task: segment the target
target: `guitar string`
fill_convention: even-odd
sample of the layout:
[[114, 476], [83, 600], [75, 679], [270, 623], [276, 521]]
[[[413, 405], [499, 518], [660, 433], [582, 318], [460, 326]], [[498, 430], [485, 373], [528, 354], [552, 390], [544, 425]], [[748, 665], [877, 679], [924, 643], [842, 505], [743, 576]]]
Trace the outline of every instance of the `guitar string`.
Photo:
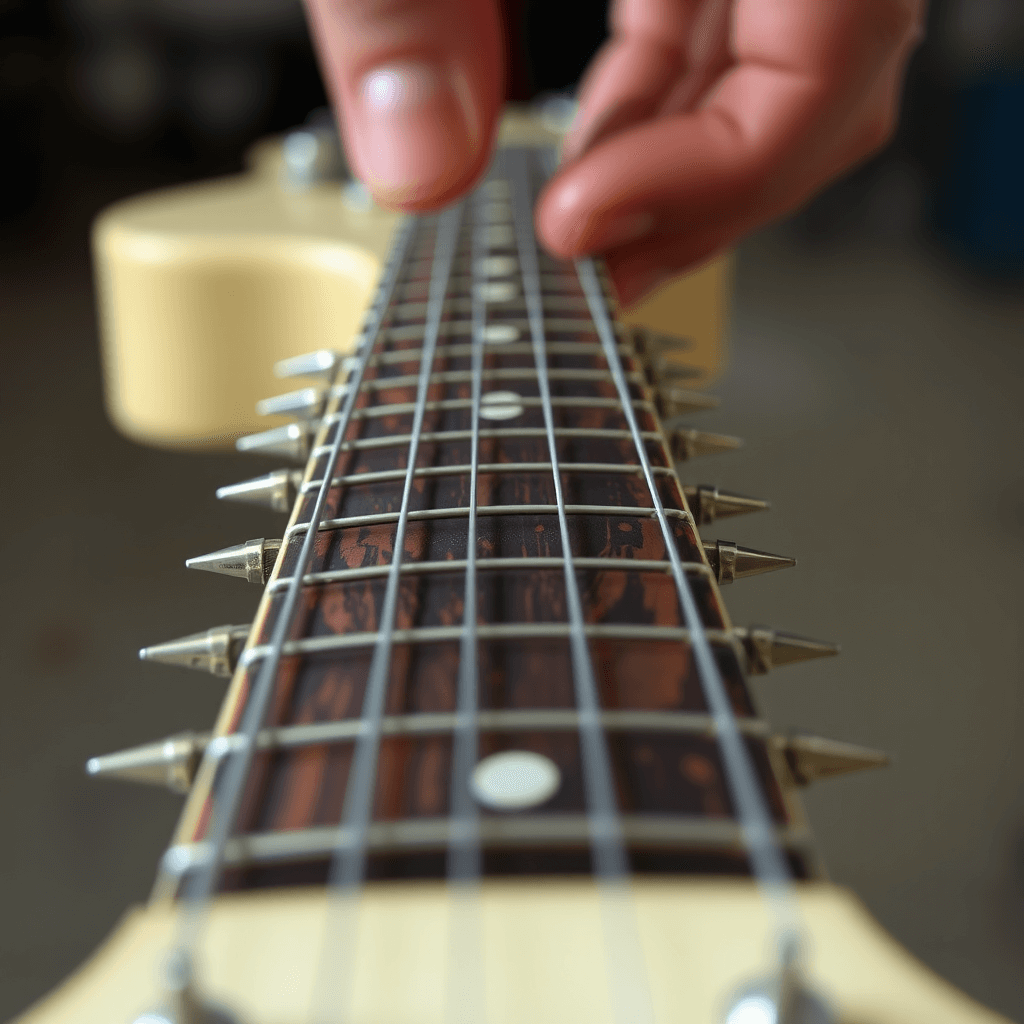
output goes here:
[[[780, 958], [785, 971], [799, 949], [801, 928], [792, 892], [792, 875], [776, 839], [774, 825], [750, 755], [743, 741], [694, 598], [689, 586], [632, 407], [624, 399], [623, 407], [672, 565], [672, 571], [699, 678], [715, 727], [722, 753], [726, 779], [735, 805], [754, 875], [776, 912]], [[603, 294], [593, 259], [578, 260], [576, 266], [619, 395], [626, 399], [628, 389], [612, 326], [605, 307]]]
[[570, 630], [571, 663], [578, 718], [578, 733], [591, 845], [605, 927], [604, 931], [608, 952], [608, 980], [614, 1016], [621, 1024], [645, 1024], [653, 1021], [653, 1010], [626, 882], [629, 868], [616, 800], [611, 763], [600, 715], [600, 700], [584, 624], [581, 596], [574, 563], [560, 473], [548, 377], [543, 298], [540, 285], [537, 246], [533, 230], [534, 193], [530, 163], [530, 151], [514, 148], [501, 156], [511, 164], [512, 208], [523, 287], [544, 414], [560, 532]]
[[441, 214], [436, 229], [428, 308], [419, 383], [400, 512], [393, 543], [392, 562], [379, 619], [380, 630], [368, 674], [361, 715], [362, 727], [351, 761], [342, 819], [339, 825], [328, 881], [327, 915], [314, 1006], [314, 1020], [329, 1022], [350, 1005], [354, 962], [353, 937], [355, 932], [358, 888], [364, 877], [366, 856], [365, 837], [372, 814], [384, 710], [391, 667], [391, 656], [400, 585], [405, 536], [419, 445], [441, 318], [444, 310], [450, 270], [463, 213], [463, 203]]
[[481, 956], [480, 883], [482, 868], [479, 811], [470, 789], [471, 774], [478, 759], [478, 697], [479, 677], [477, 617], [477, 515], [479, 472], [480, 415], [482, 398], [484, 333], [486, 313], [480, 268], [489, 248], [479, 222], [482, 202], [479, 190], [471, 199], [472, 319], [473, 324], [471, 381], [472, 393], [468, 513], [465, 567], [463, 625], [460, 648], [456, 725], [454, 729], [450, 797], [451, 830], [446, 868], [450, 885], [452, 930], [449, 942], [448, 1015], [457, 1024], [481, 1024], [485, 1018]]
[[[264, 722], [272, 699], [283, 647], [299, 605], [303, 577], [312, 560], [317, 532], [310, 529], [305, 536], [296, 565], [300, 567], [286, 591], [271, 636], [269, 657], [263, 662], [246, 701], [239, 728], [234, 731], [227, 746], [215, 740], [206, 748], [202, 768], [209, 778], [215, 779], [218, 767], [224, 772], [216, 796], [212, 796], [211, 821], [193, 872], [185, 874], [170, 955], [166, 960], [165, 975], [173, 988], [189, 984], [195, 968], [195, 955], [211, 901], [223, 871], [225, 847], [240, 810], [242, 797], [256, 750], [256, 738]], [[367, 365], [414, 235], [413, 222], [400, 227], [391, 255], [386, 265], [375, 303], [369, 309], [360, 344], [362, 349], [353, 374], [354, 381], [337, 422], [330, 464], [335, 466]], [[331, 474], [326, 472], [313, 506], [312, 521], [320, 522], [330, 489]]]

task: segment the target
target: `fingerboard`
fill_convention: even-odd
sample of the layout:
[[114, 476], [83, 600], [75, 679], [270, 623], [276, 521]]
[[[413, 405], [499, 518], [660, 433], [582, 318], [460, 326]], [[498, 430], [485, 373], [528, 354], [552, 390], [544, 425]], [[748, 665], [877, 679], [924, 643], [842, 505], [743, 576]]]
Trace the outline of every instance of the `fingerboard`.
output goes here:
[[[349, 819], [361, 743], [374, 742], [364, 826], [357, 834], [366, 879], [443, 877], [449, 871], [460, 758], [515, 750], [541, 753], [558, 767], [561, 784], [544, 804], [520, 812], [474, 809], [483, 875], [588, 873], [594, 870], [586, 754], [572, 641], [582, 635], [594, 682], [600, 732], [629, 871], [747, 875], [751, 870], [673, 573], [668, 546], [577, 267], [537, 251], [545, 373], [540, 373], [509, 190], [500, 162], [457, 221], [425, 216], [407, 226], [404, 250], [393, 257], [391, 293], [381, 293], [362, 344], [362, 379], [336, 378], [290, 524], [218, 732], [236, 730], [278, 627], [307, 532], [316, 529], [313, 550], [277, 661], [271, 697], [224, 854], [223, 889], [323, 883], [335, 854], [339, 825]], [[771, 751], [767, 726], [755, 713], [730, 623], [675, 472], [646, 367], [627, 330], [616, 324], [616, 344], [641, 439], [686, 580], [782, 848], [796, 878], [814, 873], [806, 835], [794, 817]], [[222, 772], [201, 775], [185, 815], [188, 840], [204, 839]], [[441, 304], [437, 306], [439, 231], [453, 230]], [[388, 654], [374, 720], [374, 665], [384, 638]], [[535, 195], [543, 175], [537, 155], [529, 153], [530, 186]], [[311, 521], [325, 476], [331, 480], [318, 524]], [[457, 747], [469, 708], [472, 745]], [[435, 346], [425, 379], [425, 345]]]

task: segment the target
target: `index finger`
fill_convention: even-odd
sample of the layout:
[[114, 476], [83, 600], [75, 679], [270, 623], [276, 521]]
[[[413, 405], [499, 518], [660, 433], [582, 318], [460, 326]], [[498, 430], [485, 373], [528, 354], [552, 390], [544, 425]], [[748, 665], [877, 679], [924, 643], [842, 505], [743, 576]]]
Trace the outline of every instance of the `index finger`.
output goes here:
[[357, 175], [383, 204], [414, 212], [438, 208], [468, 189], [487, 163], [502, 98], [503, 66], [499, 18], [493, 0], [305, 0], [327, 88], [340, 112], [348, 156]]

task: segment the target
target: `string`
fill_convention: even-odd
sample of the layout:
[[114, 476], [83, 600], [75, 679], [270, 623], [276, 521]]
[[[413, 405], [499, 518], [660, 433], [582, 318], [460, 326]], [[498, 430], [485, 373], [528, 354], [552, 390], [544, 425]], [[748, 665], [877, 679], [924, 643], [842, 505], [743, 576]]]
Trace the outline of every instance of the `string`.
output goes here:
[[636, 419], [615, 338], [593, 259], [576, 262], [576, 269], [626, 416], [672, 566], [672, 571], [699, 678], [721, 747], [726, 777], [754, 875], [775, 911], [779, 928], [780, 959], [785, 970], [798, 949], [800, 929], [796, 907], [792, 895], [792, 875], [776, 839], [774, 825], [750, 755], [743, 741], [694, 598], [688, 583]]
[[326, 933], [315, 1000], [315, 1020], [330, 1022], [340, 1007], [349, 1007], [354, 959], [351, 939], [354, 934], [357, 889], [365, 876], [366, 835], [372, 812], [383, 715], [389, 677], [406, 530], [413, 487], [415, 469], [439, 331], [463, 210], [462, 203], [439, 216], [427, 306], [423, 350], [400, 513], [396, 526], [391, 565], [380, 617], [379, 635], [369, 669], [361, 717], [362, 727], [354, 752], [346, 792], [342, 820], [338, 828], [328, 884]]
[[538, 253], [533, 230], [533, 193], [528, 150], [508, 150], [506, 158], [512, 166], [512, 204], [521, 273], [549, 451], [561, 541], [570, 633], [570, 649], [582, 767], [593, 858], [605, 921], [605, 936], [610, 946], [609, 981], [615, 1018], [623, 1024], [641, 1024], [654, 1018], [625, 881], [629, 869], [615, 797], [611, 765], [602, 723], [597, 686], [585, 630], [581, 598], [572, 551], [560, 471], [549, 383]]
[[[239, 812], [242, 795], [256, 749], [256, 737], [265, 720], [273, 694], [283, 647], [299, 605], [303, 578], [313, 556], [316, 529], [308, 530], [298, 557], [296, 570], [286, 591], [271, 636], [270, 649], [253, 683], [239, 727], [231, 736], [212, 741], [205, 751], [202, 771], [208, 778], [215, 778], [219, 766], [224, 773], [213, 802], [213, 809], [207, 834], [184, 877], [173, 945], [166, 969], [172, 989], [189, 985], [194, 968], [195, 954], [208, 910], [223, 870], [225, 848]], [[375, 301], [368, 312], [363, 333], [359, 360], [350, 378], [350, 386], [337, 419], [335, 439], [330, 448], [329, 466], [335, 466], [368, 363], [408, 251], [415, 227], [411, 221], [400, 228]], [[310, 516], [314, 523], [320, 522], [331, 485], [331, 472], [325, 473]]]

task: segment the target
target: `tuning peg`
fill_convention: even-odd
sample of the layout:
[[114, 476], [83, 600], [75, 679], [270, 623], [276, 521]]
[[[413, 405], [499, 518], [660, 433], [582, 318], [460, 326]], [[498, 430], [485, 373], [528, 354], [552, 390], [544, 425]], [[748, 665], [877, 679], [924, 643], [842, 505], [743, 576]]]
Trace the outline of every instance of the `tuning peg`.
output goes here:
[[262, 585], [266, 583], [271, 573], [282, 543], [280, 539], [257, 538], [207, 554], [186, 560], [186, 567], [206, 571], [247, 579], [248, 582]]
[[303, 377], [326, 378], [331, 378], [342, 359], [340, 354], [331, 350], [320, 350], [285, 359], [276, 363], [274, 369], [275, 375], [281, 378]]
[[240, 452], [287, 458], [295, 462], [304, 463], [308, 458], [317, 427], [308, 423], [292, 423], [255, 434], [243, 436], [236, 441], [236, 449]]
[[740, 641], [746, 654], [747, 670], [750, 674], [765, 674], [774, 668], [822, 657], [834, 656], [840, 653], [839, 645], [782, 632], [766, 627], [734, 628], [733, 632]]
[[250, 632], [250, 625], [225, 625], [141, 649], [139, 653], [140, 659], [205, 671], [220, 677], [230, 678], [233, 674], [239, 657]]
[[308, 420], [319, 419], [323, 414], [323, 408], [327, 393], [315, 387], [308, 387], [262, 400], [256, 403], [257, 414], [261, 416], [281, 415], [290, 416], [299, 420]]
[[659, 384], [656, 388], [656, 396], [659, 413], [664, 418], [668, 418], [680, 416], [693, 412], [707, 411], [716, 408], [720, 403], [719, 398], [700, 392], [686, 389], [669, 384]]
[[165, 739], [114, 753], [91, 758], [85, 767], [89, 775], [166, 786], [178, 793], [188, 793], [209, 738], [208, 734], [185, 732]]
[[730, 541], [717, 540], [703, 542], [705, 553], [718, 582], [722, 584], [729, 583], [736, 579], [757, 575], [797, 565], [795, 559], [768, 553], [738, 545]]
[[652, 330], [645, 327], [635, 326], [631, 330], [633, 345], [649, 360], [658, 355], [668, 353], [681, 353], [694, 347], [693, 339]]
[[814, 781], [866, 769], [886, 766], [890, 759], [884, 752], [862, 746], [814, 736], [796, 735], [773, 737], [772, 742], [776, 749], [783, 755], [795, 783], [799, 785], [806, 785]]
[[262, 476], [235, 484], [223, 486], [216, 490], [217, 499], [235, 501], [261, 506], [277, 512], [286, 514], [290, 513], [301, 485], [303, 474], [301, 470], [281, 469]]
[[758, 499], [723, 491], [712, 485], [683, 485], [683, 491], [691, 511], [698, 525], [706, 525], [718, 519], [764, 510], [770, 507], [768, 502]]
[[734, 450], [742, 446], [742, 440], [731, 436], [705, 432], [687, 428], [679, 428], [670, 432], [670, 448], [675, 461], [682, 461], [702, 455], [712, 455]]

